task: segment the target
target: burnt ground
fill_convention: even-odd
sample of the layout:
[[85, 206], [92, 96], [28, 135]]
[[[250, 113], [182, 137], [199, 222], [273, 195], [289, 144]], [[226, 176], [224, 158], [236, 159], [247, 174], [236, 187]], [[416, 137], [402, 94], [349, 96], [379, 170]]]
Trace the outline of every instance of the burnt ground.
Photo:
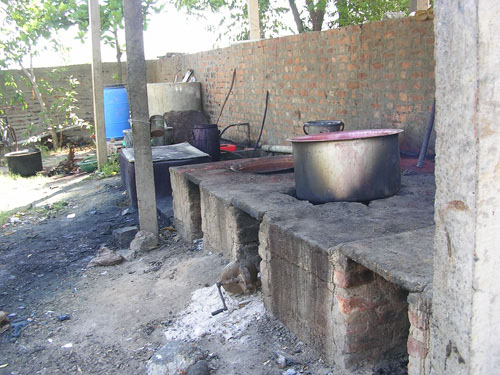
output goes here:
[[[11, 327], [0, 335], [0, 374], [145, 374], [147, 362], [159, 348], [167, 343], [164, 332], [188, 305], [193, 291], [214, 284], [220, 272], [227, 261], [218, 254], [209, 253], [190, 243], [185, 243], [174, 231], [162, 230], [162, 246], [131, 261], [110, 267], [85, 268], [100, 246], [105, 243], [112, 249], [117, 249], [112, 239], [112, 229], [137, 224], [137, 215], [127, 210], [127, 200], [118, 177], [100, 180], [82, 180], [51, 196], [52, 202], [62, 198], [64, 202], [25, 211], [9, 225], [0, 229], [0, 310], [10, 313]], [[332, 374], [337, 373], [316, 357], [312, 351], [294, 337], [278, 322], [267, 314], [249, 324], [243, 334], [244, 340], [223, 340], [206, 334], [197, 344], [205, 353], [210, 365], [212, 374]], [[295, 358], [296, 363], [280, 369], [276, 362], [275, 351], [284, 351]], [[65, 321], [57, 318], [62, 315], [67, 315]]]

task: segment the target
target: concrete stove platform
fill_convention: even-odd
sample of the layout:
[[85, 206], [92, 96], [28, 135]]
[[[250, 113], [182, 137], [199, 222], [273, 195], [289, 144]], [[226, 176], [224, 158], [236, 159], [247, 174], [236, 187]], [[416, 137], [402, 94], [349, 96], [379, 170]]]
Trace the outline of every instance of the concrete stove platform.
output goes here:
[[247, 258], [257, 253], [262, 257], [261, 274], [266, 307], [301, 339], [314, 347], [330, 362], [351, 373], [356, 373], [357, 369], [373, 369], [408, 348], [410, 356], [409, 373], [417, 373], [427, 366], [427, 342], [432, 274], [434, 176], [417, 174], [403, 177], [401, 193], [386, 199], [373, 201], [368, 205], [346, 202], [315, 205], [294, 198], [295, 185], [293, 173], [269, 175], [238, 173], [229, 169], [232, 161], [171, 168], [175, 224], [184, 237], [191, 240], [203, 236], [205, 247], [221, 252], [231, 259]]

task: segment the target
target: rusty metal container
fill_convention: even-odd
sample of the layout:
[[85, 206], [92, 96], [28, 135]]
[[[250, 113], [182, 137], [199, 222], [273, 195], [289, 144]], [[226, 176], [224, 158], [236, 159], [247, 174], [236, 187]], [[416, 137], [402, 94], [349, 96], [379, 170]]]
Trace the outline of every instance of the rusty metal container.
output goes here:
[[296, 137], [288, 140], [292, 142], [295, 172], [296, 190], [297, 198], [316, 203], [324, 203], [334, 201], [367, 201], [387, 197], [395, 194], [399, 191], [401, 183], [400, 158], [398, 136], [403, 130], [393, 129], [373, 129], [326, 133]]

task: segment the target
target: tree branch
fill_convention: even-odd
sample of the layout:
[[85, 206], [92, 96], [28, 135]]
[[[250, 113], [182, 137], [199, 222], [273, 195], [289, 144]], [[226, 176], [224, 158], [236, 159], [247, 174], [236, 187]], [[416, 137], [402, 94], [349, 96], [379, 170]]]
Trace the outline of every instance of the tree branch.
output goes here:
[[297, 26], [298, 33], [303, 33], [304, 31], [304, 27], [302, 19], [301, 20], [300, 15], [296, 5], [295, 0], [289, 0], [290, 7], [296, 24]]

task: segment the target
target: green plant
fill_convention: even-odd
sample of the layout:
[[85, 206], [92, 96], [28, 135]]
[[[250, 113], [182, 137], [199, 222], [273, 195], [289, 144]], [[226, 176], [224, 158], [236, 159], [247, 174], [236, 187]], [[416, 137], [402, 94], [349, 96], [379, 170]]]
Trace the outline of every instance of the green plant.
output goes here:
[[12, 210], [8, 211], [0, 211], [0, 226], [1, 226], [8, 222], [10, 217], [15, 214], [16, 210]]
[[[125, 46], [120, 40], [120, 34], [124, 29], [123, 0], [102, 0], [100, 8], [101, 32], [101, 38], [104, 43], [115, 49], [118, 72], [113, 78], [117, 83], [122, 83], [122, 57]], [[89, 14], [87, 1], [82, 1], [79, 5], [73, 15], [74, 21], [79, 26], [79, 38], [83, 41], [89, 25]], [[144, 29], [146, 29], [149, 16], [153, 13], [158, 13], [164, 8], [163, 0], [141, 0], [142, 8]]]
[[[37, 75], [33, 67], [33, 60], [39, 53], [48, 49], [47, 44], [39, 42], [46, 40], [56, 53], [61, 53], [65, 50], [55, 36], [57, 30], [66, 29], [74, 23], [72, 15], [77, 7], [76, 0], [0, 0], [0, 18], [2, 22], [0, 26], [0, 68], [4, 69], [16, 67], [21, 68], [23, 81], [18, 83], [11, 72], [2, 74], [3, 86], [6, 90], [0, 94], [0, 101], [4, 104], [18, 104], [25, 110], [28, 104], [24, 96], [22, 86], [26, 86], [28, 92], [33, 95], [34, 100], [40, 107], [41, 126], [50, 131], [55, 150], [60, 146], [57, 137], [57, 131], [61, 124], [58, 119], [51, 116], [51, 111], [58, 110], [70, 114], [62, 116], [65, 122], [72, 112], [71, 106], [74, 102], [74, 97], [71, 92], [69, 97], [58, 95], [54, 97], [55, 108], [48, 103], [48, 98], [58, 86]], [[70, 77], [70, 86], [75, 83]], [[33, 123], [30, 128], [35, 128]]]
[[43, 158], [47, 157], [49, 154], [49, 147], [45, 145], [38, 145], [37, 148], [41, 151], [42, 157]]
[[[258, 0], [259, 6], [259, 18], [262, 37], [272, 37], [283, 31], [292, 31], [282, 20], [291, 13], [295, 22], [297, 32], [319, 31], [326, 28], [339, 27], [371, 21], [381, 20], [384, 14], [389, 11], [401, 11], [408, 13], [409, 0], [288, 0], [288, 7], [285, 2], [279, 2], [267, 0]], [[248, 39], [249, 29], [247, 0], [172, 0], [179, 9], [184, 9], [190, 14], [203, 17], [207, 12], [213, 15], [219, 15], [219, 24], [210, 26], [211, 31], [220, 31], [219, 40], [224, 36], [232, 40], [239, 40]]]
[[40, 214], [44, 216], [53, 217], [59, 214], [65, 210], [68, 205], [68, 202], [64, 201], [59, 201], [39, 207], [37, 207], [34, 209], [36, 213]]
[[118, 154], [113, 154], [109, 155], [107, 163], [102, 167], [100, 171], [97, 172], [98, 177], [101, 178], [105, 178], [114, 176], [120, 173], [120, 169], [119, 158]]

